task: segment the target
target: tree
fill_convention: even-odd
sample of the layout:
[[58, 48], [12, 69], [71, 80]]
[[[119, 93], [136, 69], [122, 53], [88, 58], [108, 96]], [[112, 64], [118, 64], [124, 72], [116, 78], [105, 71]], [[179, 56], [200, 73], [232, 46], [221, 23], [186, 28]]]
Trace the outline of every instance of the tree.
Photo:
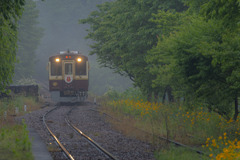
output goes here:
[[[152, 81], [152, 87], [156, 89], [157, 89], [159, 94], [162, 95], [162, 102], [166, 101], [165, 100], [165, 95], [167, 94], [169, 99], [167, 100], [172, 101], [174, 100], [172, 93], [172, 87], [174, 87], [174, 81], [172, 80], [174, 75], [173, 67], [175, 64], [175, 60], [173, 56], [173, 54], [169, 53], [169, 50], [174, 43], [171, 39], [172, 38], [168, 38], [172, 33], [172, 32], [176, 31], [178, 26], [182, 24], [183, 14], [173, 11], [167, 11], [159, 10], [157, 14], [154, 14], [152, 19], [150, 20], [155, 23], [156, 23], [159, 31], [158, 42], [157, 46], [155, 46], [149, 51], [147, 56], [146, 57], [146, 62], [148, 63], [148, 67], [150, 74], [154, 75], [155, 77]], [[175, 85], [177, 84], [176, 82]]]
[[[175, 92], [183, 92], [180, 94], [186, 98], [186, 95], [201, 101], [208, 105], [209, 109], [214, 110], [223, 115], [230, 116], [232, 110], [231, 105], [235, 100], [235, 110], [234, 119], [236, 120], [238, 113], [238, 101], [237, 101], [239, 94], [239, 66], [239, 31], [237, 23], [239, 22], [239, 2], [235, 0], [230, 2], [218, 0], [216, 1], [201, 1], [201, 3], [196, 3], [196, 1], [189, 1], [191, 12], [187, 11], [182, 24], [165, 37], [159, 39], [158, 45], [150, 51], [147, 60], [148, 63], [152, 65], [150, 69], [151, 73], [157, 76], [153, 81], [153, 85], [160, 87], [170, 84], [174, 89]], [[162, 26], [162, 16], [161, 14], [156, 17], [160, 18], [156, 22]], [[201, 10], [197, 9], [194, 14], [193, 7], [200, 4]], [[184, 21], [186, 17], [189, 21]], [[165, 23], [166, 27], [167, 28], [168, 23]]]
[[23, 0], [1, 0], [0, 3], [0, 82], [1, 80], [0, 88], [0, 92], [4, 92], [6, 86], [10, 84], [12, 80], [12, 78], [14, 71], [14, 66], [16, 53], [17, 41], [17, 29], [16, 31], [17, 25], [17, 20], [20, 18], [22, 9], [23, 6], [25, 1]]
[[38, 25], [38, 20], [37, 22], [38, 16], [38, 11], [36, 8], [36, 2], [35, 2], [31, 0], [26, 0], [26, 3], [24, 7], [24, 11], [20, 20], [19, 21], [18, 26], [19, 24], [18, 30], [19, 34], [18, 35], [18, 44], [17, 57], [18, 63], [16, 63], [15, 68], [15, 72], [14, 81], [18, 80], [22, 78], [28, 78], [32, 76], [33, 76], [34, 69], [36, 61], [35, 51], [39, 43], [40, 39], [42, 35], [42, 29], [36, 25]]
[[220, 67], [222, 72], [222, 76], [231, 91], [230, 95], [235, 102], [235, 113], [233, 118], [236, 120], [239, 113], [238, 108], [238, 98], [240, 90], [240, 83], [239, 85], [240, 80], [239, 69], [240, 65], [239, 52], [239, 33], [240, 11], [240, 1], [236, 0], [226, 1], [217, 0], [215, 1], [210, 1], [206, 3], [202, 6], [202, 10], [201, 14], [205, 16], [206, 20], [213, 19], [220, 20], [224, 28], [222, 34], [222, 40], [217, 43], [213, 43], [210, 47], [210, 44], [206, 44], [211, 52], [213, 59], [213, 65]]
[[151, 91], [157, 93], [153, 87], [151, 81], [154, 77], [149, 72], [147, 68], [147, 64], [145, 60], [147, 51], [151, 49], [156, 44], [158, 31], [155, 23], [150, 20], [153, 13], [157, 13], [160, 8], [169, 9], [172, 7], [180, 10], [184, 8], [182, 3], [178, 0], [166, 1], [152, 0], [148, 1], [136, 0], [131, 1], [123, 0], [118, 0], [113, 2], [108, 2], [98, 6], [99, 10], [91, 13], [91, 15], [86, 19], [81, 20], [81, 23], [87, 23], [91, 25], [87, 38], [92, 39], [95, 43], [91, 46], [92, 50], [91, 54], [95, 54], [98, 56], [98, 60], [103, 66], [108, 67], [120, 74], [128, 76], [133, 80], [135, 85], [141, 88], [147, 95], [151, 95]]
[[240, 1], [238, 0], [223, 1], [221, 0], [211, 0], [209, 1], [208, 1], [201, 6], [201, 13], [207, 20], [210, 19], [214, 19], [221, 20], [224, 26], [232, 29], [237, 28], [238, 28], [238, 24], [240, 21], [240, 9], [239, 11], [240, 5]]
[[240, 43], [239, 31], [237, 30], [229, 32], [225, 30], [226, 31], [222, 33], [222, 37], [221, 41], [208, 43], [204, 43], [203, 46], [202, 51], [204, 55], [210, 55], [212, 58], [211, 64], [219, 69], [219, 71], [218, 80], [225, 84], [223, 85], [227, 89], [220, 91], [224, 93], [221, 100], [220, 98], [219, 102], [221, 102], [227, 99], [229, 99], [229, 103], [228, 107], [231, 106], [231, 102], [235, 101], [234, 102], [235, 107], [233, 119], [236, 120], [239, 113], [238, 108], [238, 98], [240, 94], [240, 69], [239, 71], [240, 65], [240, 54], [239, 41]]
[[[25, 0], [1, 0], [0, 3], [0, 12], [1, 10], [0, 14], [2, 17], [4, 19], [9, 22], [10, 27], [14, 29], [18, 28], [17, 27], [16, 23], [19, 18], [20, 18], [22, 11], [22, 7], [24, 6], [25, 2]], [[2, 22], [1, 23], [2, 25]]]

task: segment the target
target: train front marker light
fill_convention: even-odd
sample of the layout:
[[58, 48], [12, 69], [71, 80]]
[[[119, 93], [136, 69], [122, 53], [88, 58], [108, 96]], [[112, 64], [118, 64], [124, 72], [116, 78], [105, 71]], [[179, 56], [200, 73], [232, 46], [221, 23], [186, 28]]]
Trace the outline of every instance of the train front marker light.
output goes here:
[[83, 60], [80, 58], [78, 58], [77, 61], [80, 62]]
[[60, 59], [58, 58], [55, 59], [56, 62], [60, 62]]

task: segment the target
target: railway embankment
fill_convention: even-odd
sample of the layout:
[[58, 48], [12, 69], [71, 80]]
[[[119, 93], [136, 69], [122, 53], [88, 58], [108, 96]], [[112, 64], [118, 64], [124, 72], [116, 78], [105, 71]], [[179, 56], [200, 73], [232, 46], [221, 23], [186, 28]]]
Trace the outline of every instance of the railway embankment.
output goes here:
[[107, 114], [109, 118], [109, 122], [118, 130], [126, 135], [137, 137], [156, 146], [155, 159], [218, 159], [222, 158], [229, 159], [235, 159], [240, 158], [240, 125], [239, 118], [235, 121], [220, 115], [216, 112], [210, 111], [202, 104], [195, 103], [190, 105], [184, 104], [184, 102], [178, 103], [167, 103], [163, 104], [160, 102], [148, 102], [143, 95], [137, 94], [137, 90], [133, 92], [129, 91], [124, 93], [118, 93], [114, 91], [111, 91], [99, 100], [102, 107], [101, 110], [102, 114]]

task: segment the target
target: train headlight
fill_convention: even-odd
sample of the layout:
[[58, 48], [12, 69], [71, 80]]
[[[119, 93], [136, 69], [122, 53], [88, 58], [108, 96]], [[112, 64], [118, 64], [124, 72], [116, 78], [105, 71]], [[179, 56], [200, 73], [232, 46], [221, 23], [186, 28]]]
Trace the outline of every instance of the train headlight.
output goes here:
[[77, 61], [80, 62], [83, 60], [81, 58], [77, 58]]
[[60, 62], [60, 59], [58, 58], [55, 59], [56, 62]]

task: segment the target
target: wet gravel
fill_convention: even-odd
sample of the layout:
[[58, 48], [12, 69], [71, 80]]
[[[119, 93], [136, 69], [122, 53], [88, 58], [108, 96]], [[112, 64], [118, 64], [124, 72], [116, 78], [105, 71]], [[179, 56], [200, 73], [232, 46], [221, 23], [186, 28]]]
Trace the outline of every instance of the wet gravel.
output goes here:
[[[94, 105], [90, 103], [84, 103], [79, 105], [71, 106], [60, 106], [57, 110], [50, 113], [46, 118], [46, 122], [48, 123], [49, 127], [60, 140], [66, 148], [73, 156], [76, 159], [82, 160], [109, 159], [86, 141], [83, 137], [77, 134], [65, 121], [66, 113], [73, 107], [74, 107], [72, 111], [69, 115], [69, 120], [84, 133], [95, 141], [109, 152], [119, 159], [122, 160], [150, 160], [154, 159], [153, 151], [153, 147], [149, 144], [141, 141], [135, 138], [125, 136], [116, 130], [107, 122], [106, 117], [98, 112], [91, 110], [92, 109], [99, 110], [99, 106]], [[44, 108], [25, 115], [16, 119], [17, 121], [21, 121], [21, 119], [24, 119], [27, 126], [35, 129], [39, 134], [43, 140], [47, 145], [49, 151], [54, 160], [58, 160], [67, 159], [56, 145], [47, 130], [44, 126], [42, 120], [42, 116], [48, 111], [55, 107], [52, 103], [51, 105]]]

